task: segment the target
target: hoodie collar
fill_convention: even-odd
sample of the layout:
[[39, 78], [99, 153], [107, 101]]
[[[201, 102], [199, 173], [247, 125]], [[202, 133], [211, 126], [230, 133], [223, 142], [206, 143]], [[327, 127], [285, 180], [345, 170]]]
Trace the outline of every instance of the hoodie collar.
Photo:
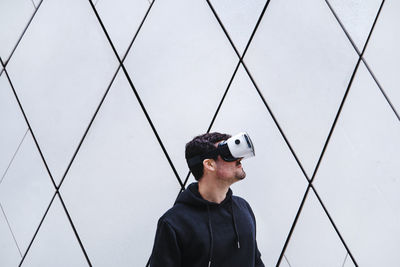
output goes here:
[[193, 206], [221, 206], [225, 204], [231, 200], [232, 196], [232, 191], [229, 187], [229, 189], [224, 200], [220, 203], [211, 202], [207, 200], [204, 199], [200, 194], [198, 188], [198, 183], [196, 182], [191, 184], [190, 184], [187, 189], [182, 192], [178, 197], [176, 201], [176, 203], [182, 203], [187, 204]]

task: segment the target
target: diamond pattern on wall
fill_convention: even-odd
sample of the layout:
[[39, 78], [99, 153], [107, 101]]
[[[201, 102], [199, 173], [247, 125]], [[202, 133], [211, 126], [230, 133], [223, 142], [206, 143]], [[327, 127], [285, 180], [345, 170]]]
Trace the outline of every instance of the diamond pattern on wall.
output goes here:
[[243, 53], [253, 31], [257, 21], [265, 4], [266, 4], [266, 0], [251, 0], [247, 1], [235, 0], [211, 0], [210, 2], [221, 20], [237, 49], [240, 54]]
[[233, 134], [246, 130], [254, 141], [256, 157], [243, 161], [243, 167], [247, 174], [246, 179], [232, 186], [233, 193], [245, 198], [251, 205], [257, 219], [257, 234], [258, 244], [264, 263], [268, 266], [276, 265], [287, 236], [306, 188], [307, 181], [269, 114], [265, 106], [244, 69], [240, 67], [229, 90], [216, 119], [211, 131], [225, 132]]
[[8, 81], [5, 73], [0, 76], [0, 123], [1, 127], [0, 134], [0, 146], [1, 150], [0, 157], [0, 185], [7, 171], [7, 169], [15, 154], [18, 150], [19, 146], [26, 134], [28, 127], [25, 122], [22, 114]]
[[38, 7], [43, 0], [32, 0], [32, 1], [34, 4], [35, 8], [39, 8]]
[[146, 12], [150, 8], [150, 3], [146, 0], [134, 0], [136, 1], [128, 0], [102, 0], [98, 1], [91, 1], [96, 3], [96, 9], [109, 34], [112, 41], [121, 59], [125, 54]]
[[381, 13], [381, 18], [377, 21], [376, 28], [372, 35], [365, 53], [365, 58], [387, 96], [399, 115], [400, 109], [400, 92], [399, 87], [400, 79], [398, 70], [399, 70], [400, 53], [398, 49], [400, 45], [400, 36], [399, 31], [400, 19], [398, 11], [400, 8], [400, 3], [397, 1], [386, 1], [383, 6]]
[[0, 55], [4, 62], [6, 62], [10, 56], [31, 17], [34, 14], [35, 8], [33, 4], [30, 0], [2, 0], [0, 3]]
[[52, 196], [54, 189], [52, 183], [30, 133], [28, 133], [24, 139], [18, 152], [12, 162], [0, 185], [0, 201], [22, 253], [25, 252], [43, 216]]
[[400, 125], [397, 118], [384, 98], [379, 89], [363, 64], [359, 68], [331, 140], [315, 180], [317, 190], [351, 250], [359, 265], [364, 266], [394, 266], [400, 264], [400, 256], [395, 252], [400, 246], [400, 205], [399, 177], [400, 169], [398, 153], [400, 149]]
[[317, 266], [342, 266], [346, 257], [347, 252], [331, 224], [315, 194], [311, 191], [308, 195], [299, 219], [288, 246], [285, 255], [292, 266], [300, 267]]
[[291, 267], [290, 263], [289, 262], [285, 257], [280, 264], [279, 267]]
[[347, 255], [344, 262], [343, 267], [354, 267], [356, 266], [351, 259], [348, 254]]
[[160, 136], [181, 178], [186, 177], [188, 170], [183, 151], [185, 144], [195, 136], [207, 130], [237, 63], [238, 59], [210, 9], [205, 1], [195, 1], [176, 0], [155, 2], [149, 15], [126, 60], [126, 66], [133, 82]]
[[311, 177], [352, 74], [357, 60], [357, 55], [329, 9], [323, 1], [315, 0], [299, 1], [285, 0], [283, 1], [271, 1], [245, 58], [248, 67], [264, 96], [305, 169], [309, 177]]
[[38, 234], [21, 266], [44, 266], [73, 267], [89, 266], [80, 248], [70, 224], [67, 219], [66, 215], [58, 196], [56, 196], [43, 223], [40, 228]]
[[145, 266], [149, 256], [154, 238], [158, 218], [172, 205], [180, 189], [180, 186], [165, 157], [133, 93], [122, 71], [117, 76], [72, 166], [61, 188], [62, 195], [69, 210], [73, 221], [81, 237], [91, 261], [94, 266]]
[[357, 0], [328, 0], [334, 11], [354, 42], [360, 52], [363, 50], [366, 41], [380, 6], [382, 0], [371, 0], [367, 1]]
[[[184, 143], [208, 129], [231, 133], [247, 130], [255, 141], [256, 157], [242, 162], [248, 177], [233, 186], [234, 194], [247, 198], [256, 214], [258, 245], [267, 266], [300, 266], [314, 261], [319, 266], [396, 266], [400, 264], [399, 193], [399, 90], [398, 67], [398, 2], [384, 1], [383, 9], [378, 12], [381, 1], [337, 0], [221, 1], [81, 0], [2, 0], [0, 4], [0, 203], [0, 266], [23, 266], [145, 266], [151, 253], [157, 220], [173, 203], [188, 173], [184, 155]], [[361, 51], [376, 16], [377, 21], [336, 125], [334, 120], [359, 58], [349, 37]], [[243, 51], [256, 24], [257, 29], [242, 66], [222, 27], [226, 30], [240, 55]], [[313, 189], [309, 191], [303, 203], [303, 195], [322, 151], [322, 160], [313, 186], [321, 201], [316, 201]], [[119, 70], [118, 55], [122, 60], [132, 40], [133, 45]], [[326, 150], [321, 151], [333, 124], [333, 131]], [[52, 177], [60, 187], [60, 193], [52, 184]], [[115, 46], [118, 56], [113, 52], [110, 42]], [[187, 184], [194, 180], [191, 174]]]
[[59, 182], [87, 126], [117, 67], [117, 61], [91, 8], [87, 1], [48, 0], [42, 4], [27, 32], [7, 67], [10, 76], [40, 147], [55, 180]]
[[21, 259], [21, 255], [20, 254], [17, 246], [14, 240], [6, 219], [3, 213], [1, 206], [0, 207], [0, 237], [1, 235], [0, 242], [0, 265], [3, 266], [17, 266]]

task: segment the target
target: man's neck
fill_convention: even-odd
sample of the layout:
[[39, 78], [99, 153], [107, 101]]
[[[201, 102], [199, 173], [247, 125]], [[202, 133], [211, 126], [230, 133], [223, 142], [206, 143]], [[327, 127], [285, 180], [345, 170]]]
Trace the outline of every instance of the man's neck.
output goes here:
[[225, 198], [230, 186], [230, 184], [222, 183], [217, 181], [213, 179], [203, 179], [207, 177], [203, 177], [198, 183], [199, 192], [203, 199], [207, 200], [208, 201], [220, 204]]

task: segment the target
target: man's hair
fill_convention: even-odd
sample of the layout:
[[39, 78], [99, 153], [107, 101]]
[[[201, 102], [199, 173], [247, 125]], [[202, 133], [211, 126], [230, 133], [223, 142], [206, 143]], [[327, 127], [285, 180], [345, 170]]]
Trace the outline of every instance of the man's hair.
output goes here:
[[[232, 136], [228, 134], [223, 134], [216, 132], [212, 133], [208, 133], [197, 136], [192, 140], [186, 144], [185, 149], [185, 154], [186, 162], [187, 160], [196, 156], [200, 156], [215, 149], [215, 143], [228, 139]], [[203, 168], [203, 164], [202, 162], [194, 166], [189, 167], [196, 180], [198, 180], [204, 175]], [[215, 159], [218, 157], [209, 157]]]

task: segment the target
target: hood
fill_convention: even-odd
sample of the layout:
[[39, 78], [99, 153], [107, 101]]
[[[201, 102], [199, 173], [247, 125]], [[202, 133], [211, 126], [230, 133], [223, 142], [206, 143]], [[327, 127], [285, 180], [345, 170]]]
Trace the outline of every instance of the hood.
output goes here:
[[177, 198], [175, 204], [180, 203], [192, 206], [202, 207], [209, 206], [221, 206], [225, 204], [230, 201], [231, 201], [232, 197], [232, 191], [233, 190], [229, 189], [224, 200], [220, 203], [211, 202], [204, 199], [202, 197], [199, 192], [198, 187], [198, 183], [196, 182], [191, 184], [190, 184], [187, 189], [180, 193], [180, 194]]

